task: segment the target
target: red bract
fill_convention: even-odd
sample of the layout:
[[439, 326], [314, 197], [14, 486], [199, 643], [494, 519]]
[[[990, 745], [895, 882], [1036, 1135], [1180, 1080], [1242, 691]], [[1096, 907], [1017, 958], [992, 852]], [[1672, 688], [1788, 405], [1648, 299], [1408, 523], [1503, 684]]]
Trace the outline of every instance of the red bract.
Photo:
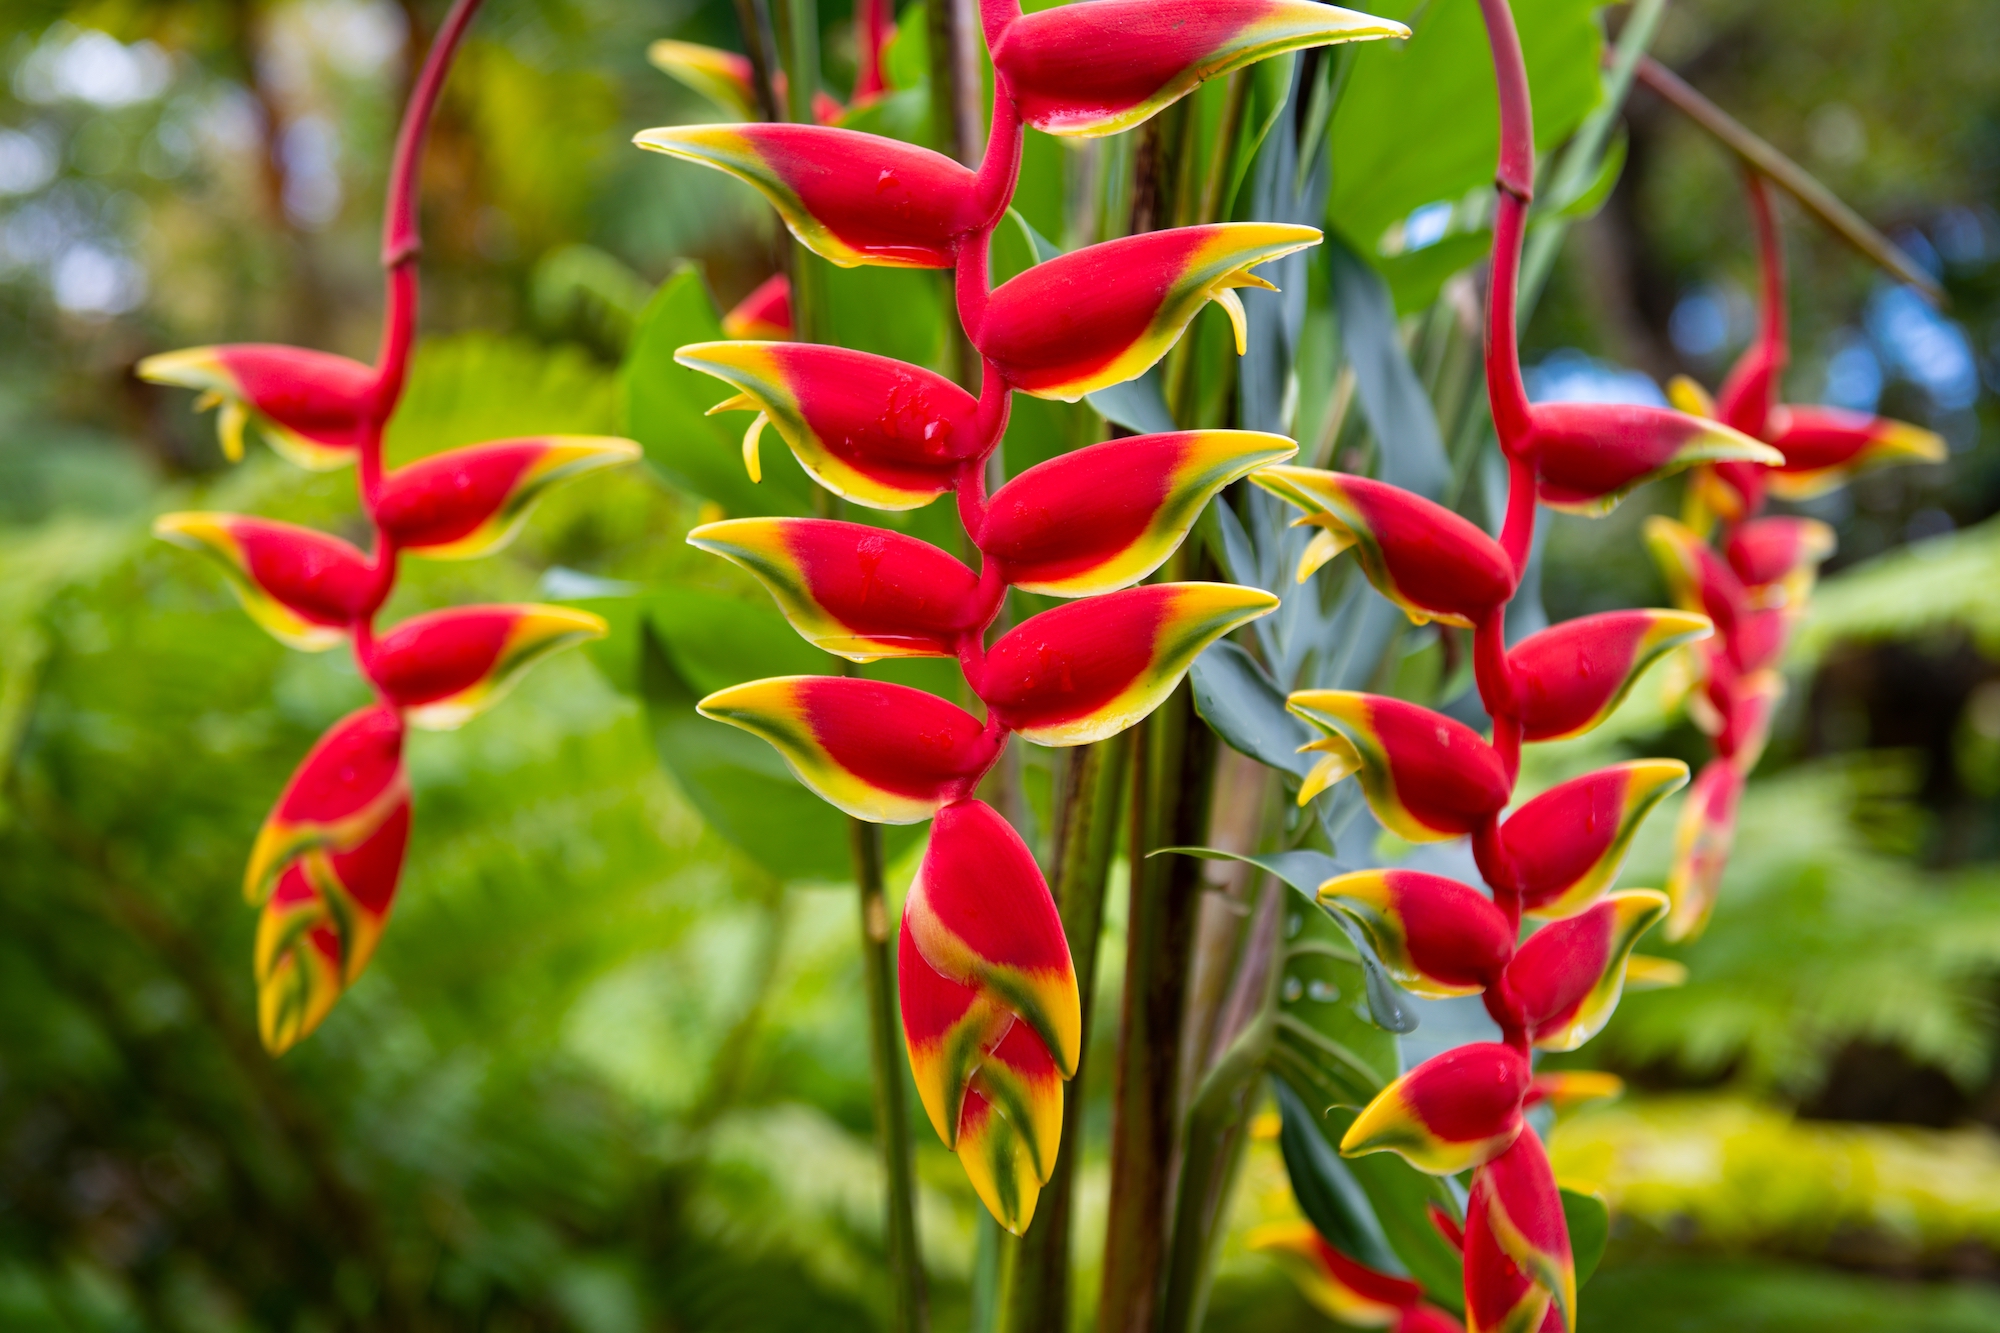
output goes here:
[[767, 279], [722, 317], [722, 327], [726, 337], [735, 340], [790, 340], [794, 333], [789, 280], [785, 274], [778, 273]]
[[1710, 637], [1714, 628], [1706, 616], [1656, 610], [1607, 612], [1562, 623], [1522, 640], [1507, 656], [1515, 684], [1524, 741], [1564, 740], [1592, 729], [1617, 707], [1646, 668], [1673, 649]]
[[1523, 1130], [1522, 1107], [1531, 1076], [1527, 1058], [1507, 1044], [1478, 1042], [1453, 1049], [1422, 1063], [1384, 1089], [1355, 1119], [1339, 1145], [1347, 1156], [1392, 1150], [1430, 1174], [1452, 1174], [1488, 1162], [1505, 1150]]
[[1591, 904], [1613, 881], [1638, 826], [1653, 807], [1688, 781], [1687, 765], [1675, 760], [1639, 760], [1606, 768], [1560, 784], [1523, 805], [1498, 826], [1497, 835], [1478, 838], [1474, 843], [1482, 873], [1490, 883], [1517, 897], [1524, 911], [1549, 918], [1572, 916]]
[[305, 349], [260, 345], [200, 348], [146, 358], [137, 369], [147, 379], [202, 389], [204, 405], [220, 403], [225, 453], [241, 458], [243, 425], [255, 421], [281, 454], [304, 466], [323, 469], [355, 461], [372, 550], [293, 525], [231, 514], [177, 513], [156, 521], [157, 535], [215, 558], [253, 617], [283, 641], [310, 651], [350, 639], [377, 702], [337, 722], [305, 756], [258, 835], [245, 874], [245, 892], [261, 909], [255, 955], [260, 1033], [268, 1050], [279, 1055], [313, 1030], [360, 974], [377, 945], [399, 880], [412, 812], [401, 750], [406, 725], [455, 727], [499, 697], [529, 664], [560, 646], [604, 633], [603, 620], [565, 607], [459, 607], [412, 618], [376, 637], [375, 618], [392, 589], [402, 550], [444, 559], [483, 555], [513, 536], [536, 497], [560, 480], [639, 456], [632, 441], [547, 435], [450, 450], [382, 476], [382, 435], [407, 379], [417, 301], [415, 198], [423, 138], [451, 59], [479, 1], [457, 0], [425, 59], [398, 136], [384, 227], [388, 321], [377, 366]]
[[1538, 500], [1553, 509], [1590, 515], [1606, 513], [1636, 487], [1700, 463], [1735, 461], [1774, 463], [1781, 461], [1776, 451], [1720, 424], [1662, 408], [1617, 404], [1550, 403], [1533, 406], [1527, 435], [1509, 446], [1532, 468]]
[[1290, 1271], [1302, 1292], [1315, 1307], [1345, 1325], [1391, 1328], [1392, 1333], [1465, 1333], [1461, 1323], [1425, 1301], [1422, 1287], [1410, 1280], [1378, 1272], [1341, 1253], [1307, 1223], [1269, 1225], [1257, 1228], [1248, 1236], [1249, 1247], [1272, 1254]]
[[1432, 841], [1461, 836], [1485, 825], [1505, 806], [1512, 782], [1498, 754], [1469, 727], [1431, 710], [1391, 698], [1345, 691], [1302, 691], [1290, 696], [1289, 709], [1328, 735], [1331, 759], [1348, 773], [1357, 773], [1375, 817], [1398, 835], [1412, 841]]
[[1367, 934], [1376, 956], [1394, 979], [1417, 994], [1438, 997], [1479, 993], [1495, 982], [1513, 954], [1515, 930], [1500, 909], [1476, 890], [1445, 877], [1405, 869], [1355, 871], [1324, 882], [1318, 890], [1319, 902], [1355, 920]]

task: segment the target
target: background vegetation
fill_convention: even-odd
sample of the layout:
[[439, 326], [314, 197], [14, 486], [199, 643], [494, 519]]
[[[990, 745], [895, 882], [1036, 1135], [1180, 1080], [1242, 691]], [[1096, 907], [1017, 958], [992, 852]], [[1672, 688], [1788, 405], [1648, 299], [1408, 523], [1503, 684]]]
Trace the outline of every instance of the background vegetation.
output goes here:
[[[0, 1039], [0, 1327], [63, 1330], [872, 1328], [886, 1305], [851, 889], [773, 873], [730, 850], [661, 766], [648, 715], [580, 654], [542, 667], [509, 708], [411, 745], [420, 816], [394, 924], [369, 974], [312, 1041], [274, 1064], [256, 1046], [240, 858], [273, 793], [314, 734], [364, 696], [347, 660], [286, 653], [243, 618], [217, 580], [145, 534], [152, 514], [196, 502], [340, 528], [351, 520], [347, 480], [305, 477], [264, 455], [225, 470], [208, 421], [128, 373], [144, 353], [228, 338], [296, 341], [367, 357], [379, 316], [374, 224], [393, 113], [437, 6], [379, 0], [0, 2]], [[1794, 398], [1873, 407], [1933, 426], [1953, 443], [1950, 464], [1874, 476], [1816, 508], [1842, 535], [1772, 751], [1753, 784], [1724, 901], [1681, 990], [1634, 996], [1589, 1056], [1627, 1075], [1638, 1095], [1557, 1133], [1558, 1166], [1608, 1192], [1619, 1215], [1587, 1329], [1988, 1329], [2000, 1324], [2000, 993], [2000, 482], [2000, 6], [1987, 1], [1683, 0], [1669, 9], [1660, 56], [1823, 178], [1942, 277], [1953, 303], [1938, 317], [1793, 214]], [[492, 0], [451, 86], [430, 164], [424, 344], [392, 458], [507, 433], [617, 430], [628, 399], [617, 370], [656, 286], [686, 261], [722, 309], [771, 271], [773, 223], [745, 188], [625, 148], [634, 129], [714, 114], [643, 61], [654, 36], [734, 44], [727, 4]], [[1605, 211], [1573, 231], [1527, 348], [1544, 390], [1592, 391], [1620, 372], [1717, 378], [1751, 332], [1755, 257], [1729, 162], [1663, 106], [1637, 95], [1625, 172]], [[455, 600], [597, 594], [665, 583], [731, 598], [745, 587], [680, 543], [695, 506], [637, 471], [587, 479], [554, 496], [503, 560], [409, 568], [392, 616]], [[1599, 523], [1557, 522], [1545, 586], [1555, 614], [1662, 601], [1637, 526], [1678, 500], [1666, 487]], [[941, 1327], [967, 1324], [975, 1206], [945, 1153], [921, 1134], [922, 1223]], [[1322, 1328], [1272, 1269], [1230, 1243], [1211, 1328]], [[1542, 761], [1550, 781], [1622, 747], [1698, 758], [1703, 738], [1640, 703], [1589, 745]], [[1289, 1207], [1269, 1143], [1254, 1150], [1238, 1207], [1245, 1223]], [[1103, 1088], [1092, 1087], [1079, 1227], [1102, 1221]], [[829, 82], [844, 89], [852, 59], [845, 13], [824, 5]], [[1659, 874], [1671, 817], [1660, 817], [1627, 879]], [[1114, 909], [1098, 983], [1114, 996], [1123, 949]]]

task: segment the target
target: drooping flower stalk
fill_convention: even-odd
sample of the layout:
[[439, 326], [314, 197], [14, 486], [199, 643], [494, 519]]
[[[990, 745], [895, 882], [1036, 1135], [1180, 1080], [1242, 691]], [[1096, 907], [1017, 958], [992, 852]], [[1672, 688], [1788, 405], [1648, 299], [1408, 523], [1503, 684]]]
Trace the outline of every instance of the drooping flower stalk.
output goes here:
[[1940, 437], [1913, 425], [1840, 409], [1783, 405], [1778, 399], [1789, 354], [1782, 241], [1766, 181], [1748, 166], [1743, 181], [1758, 235], [1761, 282], [1761, 327], [1713, 401], [1692, 379], [1676, 379], [1669, 392], [1687, 411], [1713, 417], [1773, 446], [1782, 457], [1776, 464], [1720, 463], [1698, 469], [1690, 480], [1682, 523], [1659, 515], [1648, 520], [1646, 537], [1677, 603], [1714, 621], [1716, 636], [1686, 652], [1689, 715], [1710, 735], [1716, 756], [1699, 773], [1680, 816], [1668, 892], [1673, 904], [1665, 931], [1673, 940], [1695, 937], [1706, 926], [1733, 843], [1736, 808], [1749, 773], [1758, 762], [1785, 685], [1778, 667], [1810, 595], [1818, 567], [1835, 549], [1831, 527], [1807, 516], [1762, 516], [1768, 498], [1807, 500], [1840, 486], [1859, 471], [1887, 464], [1943, 460], [1946, 452]]
[[[1575, 1273], [1559, 1193], [1525, 1109], [1549, 1094], [1531, 1075], [1534, 1050], [1574, 1050], [1604, 1025], [1620, 994], [1633, 944], [1669, 910], [1666, 895], [1650, 890], [1609, 891], [1641, 818], [1688, 777], [1678, 761], [1646, 760], [1612, 766], [1559, 785], [1511, 811], [1522, 743], [1578, 733], [1604, 718], [1640, 671], [1667, 649], [1712, 633], [1705, 617], [1675, 612], [1619, 612], [1558, 625], [1509, 646], [1504, 617], [1526, 563], [1538, 505], [1601, 514], [1643, 482], [1698, 463], [1777, 462], [1776, 452], [1740, 432], [1666, 408], [1530, 403], [1520, 372], [1516, 296], [1535, 166], [1526, 70], [1507, 0], [1479, 0], [1493, 54], [1500, 108], [1496, 222], [1488, 293], [1485, 367], [1491, 414], [1508, 470], [1508, 498], [1497, 540], [1440, 505], [1387, 484], [1315, 469], [1269, 465], [1253, 479], [1299, 507], [1320, 531], [1299, 568], [1300, 579], [1351, 547], [1372, 584], [1413, 618], [1471, 629], [1476, 685], [1492, 726], [1490, 737], [1426, 708], [1387, 697], [1327, 689], [1293, 693], [1288, 706], [1322, 734], [1300, 801], [1351, 775], [1386, 828], [1413, 842], [1467, 837], [1490, 895], [1443, 876], [1391, 868], [1337, 876], [1319, 887], [1320, 902], [1353, 921], [1390, 977], [1422, 995], [1481, 995], [1501, 1040], [1458, 1047], [1411, 1069], [1364, 1107], [1340, 1143], [1343, 1154], [1395, 1151], [1429, 1174], [1474, 1173], [1464, 1226], [1452, 1236], [1464, 1255], [1467, 1324], [1476, 1332], [1576, 1327]], [[1449, 1327], [1449, 1317], [1348, 1273], [1406, 1328]], [[1527, 917], [1549, 922], [1522, 941]], [[1314, 1250], [1328, 1274], [1340, 1266]]]
[[376, 617], [393, 589], [402, 554], [457, 560], [487, 554], [510, 540], [541, 493], [561, 480], [638, 457], [635, 443], [602, 437], [542, 436], [492, 442], [438, 453], [389, 473], [382, 468], [383, 437], [408, 378], [418, 305], [418, 190], [423, 145], [450, 64], [480, 0], [458, 0], [439, 31], [413, 89], [396, 141], [384, 216], [385, 317], [381, 347], [373, 367], [313, 350], [262, 344], [214, 346], [152, 356], [138, 366], [144, 378], [203, 390], [202, 406], [219, 406], [222, 447], [232, 462], [243, 457], [245, 429], [254, 424], [280, 454], [309, 469], [357, 466], [357, 488], [372, 540], [366, 552], [331, 536], [289, 524], [225, 513], [168, 513], [155, 522], [157, 535], [215, 559], [252, 618], [286, 644], [312, 652], [349, 642], [376, 701], [336, 723], [303, 759], [259, 833], [245, 875], [245, 895], [262, 910], [255, 953], [261, 1039], [277, 1055], [313, 1031], [365, 967], [377, 946], [398, 886], [410, 822], [410, 795], [402, 755], [406, 726], [453, 729], [498, 699], [530, 664], [554, 650], [605, 632], [601, 618], [559, 605], [464, 606], [413, 617], [377, 634]]
[[[1140, 374], [1166, 354], [1204, 304], [1215, 300], [1244, 328], [1235, 288], [1265, 284], [1248, 270], [1319, 240], [1311, 227], [1225, 223], [1136, 236], [1055, 257], [994, 288], [989, 245], [1016, 186], [1024, 120], [1056, 133], [1102, 134], [1130, 128], [1214, 74], [1303, 45], [1407, 33], [1400, 25], [1298, 0], [1105, 0], [1027, 15], [1007, 0], [990, 0], [982, 14], [996, 79], [987, 144], [976, 171], [928, 150], [828, 126], [678, 126], [641, 133], [640, 146], [724, 169], [764, 192], [800, 243], [833, 263], [955, 269], [956, 312], [981, 365], [977, 396], [918, 366], [813, 343], [712, 343], [681, 348], [677, 358], [732, 385], [727, 405], [757, 412], [745, 439], [745, 463], [757, 477], [761, 431], [773, 428], [816, 482], [855, 505], [906, 510], [950, 494], [979, 568], [918, 541], [863, 524], [823, 519], [733, 519], [696, 529], [689, 540], [739, 563], [763, 582], [801, 635], [854, 662], [893, 656], [954, 656], [985, 718], [917, 690], [844, 676], [753, 681], [704, 698], [700, 711], [766, 738], [810, 788], [860, 820], [933, 823], [930, 844], [904, 908], [898, 974], [904, 1031], [924, 1108], [994, 1217], [1015, 1233], [1026, 1228], [1060, 1145], [1064, 1081], [1075, 1073], [1082, 1037], [1075, 969], [1050, 891], [1021, 837], [973, 793], [1013, 736], [1068, 747], [1113, 737], [1157, 708], [1206, 645], [1277, 604], [1264, 591], [1212, 583], [1136, 584], [1166, 561], [1209, 499], [1227, 483], [1294, 452], [1291, 440], [1249, 431], [1192, 431], [1108, 441], [1031, 468], [990, 493], [986, 471], [1016, 391], [1069, 400]], [[987, 640], [1008, 588], [1076, 599]]]

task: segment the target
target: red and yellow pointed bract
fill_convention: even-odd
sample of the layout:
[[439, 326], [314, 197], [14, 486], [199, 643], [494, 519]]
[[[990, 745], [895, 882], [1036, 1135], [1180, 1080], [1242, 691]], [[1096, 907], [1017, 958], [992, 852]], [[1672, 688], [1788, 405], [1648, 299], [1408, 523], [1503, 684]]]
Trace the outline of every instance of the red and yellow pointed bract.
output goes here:
[[1554, 1318], [1556, 1329], [1574, 1333], [1577, 1304], [1574, 1262], [1559, 1190], [1540, 1140], [1531, 1128], [1475, 1173], [1467, 1205], [1465, 1252], [1468, 1328], [1478, 1333], [1529, 1333], [1546, 1327], [1545, 1318]]
[[1639, 938], [1668, 914], [1667, 896], [1651, 890], [1632, 890], [1614, 894], [1579, 915], [1544, 927], [1523, 944], [1506, 971], [1507, 983], [1526, 1020], [1529, 1034], [1537, 1048], [1553, 1051], [1574, 1051], [1596, 1034], [1609, 1019], [1622, 992], [1626, 962]]
[[753, 681], [712, 693], [696, 706], [703, 716], [735, 725], [769, 742], [795, 775], [825, 800], [857, 818], [880, 823], [914, 823], [930, 817], [943, 806], [964, 798], [990, 765], [1000, 743], [976, 718], [942, 699], [911, 687], [853, 678], [822, 676], [792, 676]]
[[1697, 464], [1729, 461], [1774, 464], [1782, 460], [1774, 449], [1719, 423], [1664, 408], [1622, 404], [1549, 403], [1532, 408], [1532, 431], [1525, 453], [1535, 476], [1540, 503], [1561, 511], [1590, 515], [1605, 514], [1636, 487]]
[[980, 609], [978, 576], [944, 551], [912, 537], [861, 524], [815, 519], [732, 519], [695, 528], [688, 543], [726, 558], [750, 571], [770, 591], [781, 612], [800, 635], [825, 650], [858, 662], [898, 656], [952, 656]]
[[640, 446], [621, 438], [585, 436], [543, 436], [487, 443], [440, 452], [391, 472], [384, 479], [375, 509], [377, 525], [399, 548], [434, 559], [470, 559], [497, 551], [518, 533], [535, 502], [553, 486], [584, 474], [637, 460]]
[[1429, 1175], [1449, 1175], [1480, 1165], [1503, 1152], [1523, 1129], [1522, 1104], [1531, 1077], [1528, 1061], [1511, 1047], [1498, 1043], [1475, 1043], [1453, 1048], [1420, 1064], [1384, 1088], [1357, 1116], [1339, 1143], [1343, 1155], [1353, 1156], [1392, 1150]]
[[1496, 981], [1512, 956], [1515, 932], [1504, 914], [1488, 898], [1466, 885], [1442, 876], [1403, 869], [1375, 869], [1354, 872], [1329, 879], [1318, 888], [1318, 902], [1351, 918], [1363, 928], [1385, 970], [1401, 985], [1417, 994], [1435, 998], [1478, 993]]
[[1347, 41], [1410, 35], [1406, 25], [1304, 0], [1095, 0], [1089, 4], [1066, 4], [1013, 19], [993, 49], [993, 64], [1026, 123], [1049, 134], [1078, 136], [1107, 135], [1134, 128], [1205, 81], [1286, 51]]
[[958, 241], [983, 222], [977, 211], [974, 173], [940, 153], [885, 137], [827, 126], [746, 123], [666, 127], [644, 131], [634, 138], [639, 147], [727, 171], [763, 193], [799, 243], [839, 266], [949, 268], [956, 262]]
[[1222, 223], [1144, 233], [1086, 247], [1037, 264], [994, 291], [977, 328], [968, 330], [975, 345], [1014, 388], [1041, 397], [1074, 401], [1088, 393], [1140, 376], [1166, 354], [1201, 308], [1213, 299], [1224, 305], [1236, 327], [1239, 353], [1246, 337], [1243, 311], [1235, 288], [1272, 286], [1249, 269], [1318, 243], [1322, 233], [1311, 227], [1272, 223]]
[[373, 367], [325, 352], [274, 344], [238, 344], [196, 348], [148, 356], [137, 365], [137, 374], [148, 381], [202, 390], [202, 404], [221, 406], [219, 428], [224, 452], [233, 462], [243, 458], [243, 428], [254, 421], [277, 451], [299, 466], [319, 471], [349, 465], [379, 419], [378, 378]]
[[1447, 508], [1397, 487], [1358, 476], [1303, 467], [1279, 466], [1261, 469], [1256, 482], [1308, 512], [1300, 522], [1319, 529], [1296, 570], [1299, 582], [1351, 546], [1372, 585], [1419, 624], [1434, 620], [1465, 627], [1474, 625], [1512, 598], [1516, 581], [1511, 560], [1483, 530]]
[[1105, 441], [1039, 464], [1010, 481], [992, 497], [978, 543], [984, 555], [1001, 563], [1009, 584], [1027, 591], [1066, 597], [1093, 596], [1133, 584], [1158, 568], [1181, 543], [1204, 507], [1223, 486], [1297, 451], [1291, 440], [1259, 431], [1213, 430], [1150, 435]]
[[651, 43], [646, 51], [649, 63], [705, 97], [738, 120], [750, 120], [755, 116], [757, 103], [751, 61], [741, 54], [695, 43], [661, 38]]
[[898, 510], [922, 506], [953, 488], [966, 461], [979, 447], [975, 425], [977, 402], [944, 377], [894, 359], [819, 344], [721, 342], [685, 345], [675, 353], [677, 362], [725, 380], [740, 392], [712, 410], [750, 410], [758, 413], [745, 438], [745, 457], [754, 481], [761, 476], [756, 453], [758, 436], [768, 421], [814, 480], [837, 495], [872, 508]]
[[732, 340], [789, 341], [793, 338], [795, 330], [789, 280], [782, 271], [768, 278], [722, 316], [723, 333]]
[[1494, 750], [1467, 726], [1434, 711], [1388, 697], [1348, 691], [1320, 690], [1294, 693], [1287, 702], [1290, 711], [1346, 744], [1371, 810], [1386, 828], [1412, 842], [1440, 841], [1473, 832], [1506, 805], [1511, 783]]
[[250, 617], [284, 644], [306, 651], [321, 651], [343, 642], [354, 622], [369, 608], [378, 586], [378, 574], [364, 554], [340, 538], [291, 524], [228, 513], [179, 512], [162, 515], [153, 524], [154, 535], [210, 557], [228, 578], [233, 591]]
[[1686, 940], [1699, 936], [1713, 910], [1734, 838], [1737, 806], [1743, 787], [1742, 769], [1725, 757], [1708, 762], [1695, 780], [1682, 807], [1676, 830], [1674, 859], [1666, 889], [1672, 905], [1665, 932], [1670, 940]]
[[1278, 599], [1264, 591], [1225, 583], [1152, 584], [1061, 606], [1028, 619], [997, 641], [988, 652], [977, 692], [1009, 727], [1038, 744], [1073, 747], [1110, 737], [1146, 717], [1166, 699], [1198, 655], [1221, 635], [1277, 607]]
[[[1757, 518], [1735, 526], [1723, 548], [1726, 560], [1746, 588], [1757, 589], [1780, 585], [1788, 590], [1787, 602], [1801, 600], [1810, 587], [1811, 574], [1835, 549], [1835, 534], [1827, 524], [1815, 519], [1791, 516]], [[1805, 587], [1796, 586], [1801, 574], [1806, 577]]]
[[350, 852], [377, 831], [408, 798], [408, 783], [402, 760], [403, 720], [394, 708], [374, 703], [342, 718], [313, 746], [292, 776], [257, 836], [245, 874], [245, 895], [254, 904], [266, 899], [275, 880], [295, 861], [311, 852]]
[[1942, 438], [1932, 432], [1902, 422], [1826, 407], [1782, 406], [1772, 412], [1770, 440], [1783, 459], [1767, 479], [1772, 493], [1786, 500], [1807, 500], [1843, 484], [1858, 472], [1878, 466], [1899, 463], [1944, 461], [1948, 452]]
[[413, 725], [434, 730], [455, 729], [503, 697], [531, 665], [563, 647], [605, 636], [608, 627], [601, 616], [574, 608], [548, 605], [457, 606], [404, 620], [381, 635], [374, 648], [373, 673], [379, 687]]
[[1528, 913], [1553, 920], [1575, 915], [1592, 905], [1612, 884], [1641, 821], [1659, 802], [1688, 783], [1688, 767], [1678, 760], [1638, 760], [1605, 768], [1561, 784], [1526, 803], [1500, 825], [1497, 852], [1483, 843], [1475, 844], [1488, 882], [1509, 886]]
[[1524, 639], [1509, 652], [1508, 661], [1515, 685], [1525, 741], [1550, 741], [1570, 738], [1591, 731], [1616, 709], [1649, 666], [1674, 649], [1711, 637], [1714, 631], [1708, 617], [1680, 611], [1638, 610], [1607, 612], [1563, 622]]
[[1307, 1300], [1323, 1313], [1345, 1325], [1357, 1327], [1395, 1327], [1423, 1298], [1423, 1289], [1414, 1281], [1381, 1273], [1354, 1260], [1334, 1247], [1308, 1222], [1261, 1225], [1250, 1233], [1246, 1240], [1250, 1249], [1269, 1253], [1279, 1260]]

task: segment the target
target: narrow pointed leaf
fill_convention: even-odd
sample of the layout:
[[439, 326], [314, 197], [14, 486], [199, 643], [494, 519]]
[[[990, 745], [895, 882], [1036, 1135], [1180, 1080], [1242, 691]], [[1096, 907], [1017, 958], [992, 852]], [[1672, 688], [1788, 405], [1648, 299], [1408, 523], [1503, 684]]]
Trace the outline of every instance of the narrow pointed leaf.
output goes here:
[[584, 436], [546, 436], [480, 444], [434, 454], [386, 475], [375, 508], [376, 523], [399, 548], [434, 559], [465, 559], [486, 555], [506, 545], [519, 531], [536, 501], [553, 486], [583, 474], [637, 460], [640, 446], [625, 439]]
[[608, 627], [601, 616], [572, 608], [547, 605], [501, 605], [451, 608], [414, 617], [391, 628], [377, 641], [373, 665], [375, 678], [391, 702], [403, 709], [410, 724], [434, 730], [453, 730], [499, 700], [536, 661], [564, 647], [605, 636]]
[[1223, 634], [1277, 607], [1278, 599], [1264, 591], [1224, 583], [1150, 584], [1058, 607], [1030, 618], [995, 642], [988, 654], [978, 693], [1007, 725], [1037, 744], [1069, 746], [1105, 739], [1138, 722], [1165, 701], [1199, 653]]
[[1215, 430], [1132, 437], [1092, 445], [1032, 467], [1007, 483], [992, 498], [978, 544], [987, 557], [1000, 561], [1010, 584], [1031, 592], [1070, 597], [1095, 595], [1133, 584], [1158, 568], [1179, 546], [1204, 507], [1221, 488], [1257, 468], [1292, 455], [1297, 445], [1281, 436], [1249, 431]]
[[1346, 739], [1359, 762], [1359, 779], [1376, 818], [1399, 836], [1411, 841], [1437, 841], [1470, 833], [1505, 807], [1511, 786], [1498, 756], [1473, 730], [1439, 713], [1387, 697], [1347, 691], [1303, 691], [1289, 696], [1289, 710], [1325, 732]]
[[304, 651], [323, 651], [345, 640], [349, 626], [367, 610], [378, 581], [365, 555], [348, 543], [324, 533], [286, 523], [227, 513], [181, 512], [164, 514], [153, 523], [156, 536], [209, 557], [223, 571], [248, 615], [281, 642]]
[[1525, 741], [1558, 740], [1580, 735], [1596, 727], [1620, 705], [1640, 676], [1661, 657], [1682, 645], [1711, 637], [1714, 627], [1706, 616], [1677, 611], [1639, 610], [1607, 612], [1563, 622], [1520, 641], [1507, 655], [1519, 699]]

